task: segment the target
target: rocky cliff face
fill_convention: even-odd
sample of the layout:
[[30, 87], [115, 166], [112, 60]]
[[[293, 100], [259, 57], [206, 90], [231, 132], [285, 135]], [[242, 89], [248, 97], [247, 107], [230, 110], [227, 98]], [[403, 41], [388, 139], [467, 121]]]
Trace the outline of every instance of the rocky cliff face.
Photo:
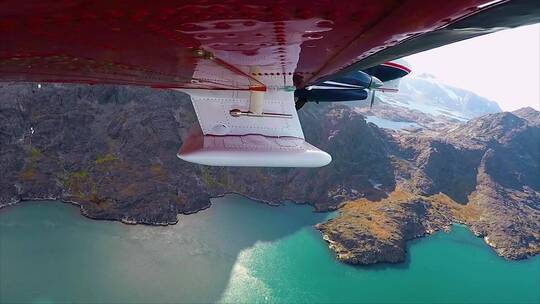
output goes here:
[[449, 227], [452, 222], [461, 222], [468, 225], [500, 254], [510, 258], [522, 258], [539, 252], [539, 178], [540, 143], [538, 127], [530, 122], [538, 119], [539, 113], [494, 114], [439, 132], [426, 130], [410, 133], [385, 131], [365, 121], [359, 111], [345, 105], [306, 105], [299, 114], [308, 141], [332, 154], [335, 161], [321, 169], [247, 168], [205, 167], [187, 163], [176, 158], [176, 153], [191, 126], [196, 119], [188, 97], [180, 92], [129, 87], [65, 85], [5, 84], [0, 87], [0, 207], [31, 199], [59, 199], [80, 204], [83, 214], [91, 218], [117, 220], [128, 223], [167, 224], [176, 223], [178, 213], [191, 213], [209, 206], [209, 198], [233, 191], [271, 204], [286, 200], [312, 204], [319, 212], [341, 208], [341, 216], [319, 227], [341, 259], [351, 263], [396, 262], [404, 258], [406, 240]]
[[146, 223], [163, 224], [176, 222], [176, 214], [195, 211], [208, 205], [208, 194], [199, 178], [184, 178], [195, 174], [199, 168], [177, 160], [175, 154], [188, 127], [196, 120], [193, 112], [182, 110], [189, 103], [185, 96], [175, 92], [107, 86], [79, 86], [43, 85], [40, 90], [34, 85], [3, 85], [0, 91], [2, 163], [2, 204], [14, 203], [20, 200], [54, 198], [80, 203], [84, 214], [93, 218], [107, 219]]

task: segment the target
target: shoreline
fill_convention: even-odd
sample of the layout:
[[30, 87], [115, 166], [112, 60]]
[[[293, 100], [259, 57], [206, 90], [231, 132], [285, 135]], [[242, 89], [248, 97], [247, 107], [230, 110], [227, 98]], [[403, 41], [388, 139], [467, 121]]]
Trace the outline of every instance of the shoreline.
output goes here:
[[[177, 213], [175, 222], [150, 222], [152, 223], [138, 221], [123, 217], [120, 219], [112, 219], [96, 217], [89, 215], [87, 211], [82, 204], [77, 201], [53, 197], [21, 198], [4, 205], [0, 205], [0, 210], [18, 205], [25, 202], [38, 201], [54, 201], [79, 207], [80, 214], [86, 218], [97, 221], [107, 221], [118, 222], [127, 225], [165, 226], [174, 225], [179, 223], [178, 216], [185, 215], [191, 215], [207, 209], [212, 206], [212, 199], [224, 197], [228, 195], [237, 195], [255, 202], [266, 205], [270, 207], [279, 207], [284, 205], [284, 202], [275, 202], [259, 199], [243, 194], [237, 192], [231, 191], [210, 198], [207, 204], [194, 210], [185, 212]], [[300, 203], [293, 200], [287, 200], [284, 200], [290, 202], [296, 205], [310, 205], [307, 203]], [[323, 211], [318, 211], [315, 207], [311, 206], [313, 208], [313, 212], [332, 212], [335, 210]]]
[[[327, 245], [326, 247], [333, 253], [334, 258], [342, 263], [351, 265], [362, 266], [393, 264], [401, 264], [405, 262], [408, 257], [409, 253], [407, 249], [411, 242], [427, 237], [439, 232], [447, 232], [451, 231], [454, 225], [465, 227], [477, 238], [482, 238], [484, 242], [497, 256], [509, 261], [515, 261], [526, 260], [538, 256], [538, 254], [519, 256], [507, 256], [499, 253], [496, 246], [489, 242], [489, 236], [480, 234], [471, 226], [459, 221], [452, 221], [449, 225], [445, 226], [440, 229], [429, 230], [422, 234], [403, 241], [405, 249], [403, 259], [394, 261], [379, 261], [366, 263], [358, 262], [352, 262], [347, 259], [347, 254], [343, 252], [339, 241], [335, 240], [321, 229], [324, 222], [314, 225], [313, 228], [318, 231], [321, 238]], [[4, 205], [0, 206], [0, 211], [5, 208], [12, 207], [27, 202], [39, 201], [52, 202], [57, 202], [70, 205], [75, 207], [79, 207], [79, 214], [88, 219], [95, 221], [103, 221], [118, 222], [125, 225], [139, 225], [157, 227], [162, 227], [176, 225], [179, 221], [179, 216], [184, 215], [192, 215], [205, 210], [212, 206], [212, 199], [224, 197], [228, 195], [236, 195], [270, 207], [277, 207], [284, 206], [288, 202], [297, 205], [309, 205], [308, 203], [299, 203], [293, 200], [287, 200], [278, 203], [254, 198], [237, 192], [228, 192], [212, 197], [211, 197], [208, 203], [200, 208], [188, 212], [178, 213], [174, 222], [155, 222], [151, 223], [132, 220], [127, 218], [115, 219], [102, 218], [90, 216], [82, 204], [76, 201], [52, 197], [38, 198], [22, 198]], [[339, 208], [335, 210], [321, 211], [310, 205], [314, 213], [326, 213], [339, 211]]]

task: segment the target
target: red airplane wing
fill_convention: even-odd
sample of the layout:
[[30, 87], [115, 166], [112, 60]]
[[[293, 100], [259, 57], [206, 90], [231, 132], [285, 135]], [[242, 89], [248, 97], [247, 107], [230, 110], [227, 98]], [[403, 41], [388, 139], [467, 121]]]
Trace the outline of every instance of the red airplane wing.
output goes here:
[[[262, 85], [253, 75], [295, 75], [296, 86], [304, 86], [336, 73], [367, 67], [425, 49], [493, 31], [502, 27], [538, 22], [538, 6], [536, 1], [453, 0], [449, 1], [417, 0], [413, 1], [338, 1], [324, 0], [302, 1], [297, 0], [281, 1], [238, 0], [220, 1], [209, 0], [197, 1], [32, 1], [9, 0], [0, 2], [0, 81], [68, 82], [126, 84], [173, 88], [192, 88], [244, 90]], [[292, 85], [284, 78], [283, 86]]]

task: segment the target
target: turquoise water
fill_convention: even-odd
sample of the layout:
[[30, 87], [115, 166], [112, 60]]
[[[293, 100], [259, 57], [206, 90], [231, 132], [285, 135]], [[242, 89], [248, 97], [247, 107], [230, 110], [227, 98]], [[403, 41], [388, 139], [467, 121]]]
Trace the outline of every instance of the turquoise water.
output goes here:
[[51, 303], [67, 302], [148, 303], [197, 302], [265, 302], [312, 303], [319, 302], [410, 303], [540, 303], [540, 257], [514, 263], [498, 257], [479, 239], [462, 227], [456, 226], [450, 234], [442, 233], [411, 243], [410, 258], [405, 264], [364, 267], [353, 267], [337, 262], [312, 225], [325, 220], [328, 214], [314, 214], [308, 206], [289, 205], [281, 207], [271, 207], [236, 197], [215, 199], [212, 207], [194, 215], [181, 216], [179, 224], [167, 227], [130, 226], [114, 222], [89, 220], [79, 215], [78, 207], [52, 202], [28, 203], [0, 210], [0, 303]]

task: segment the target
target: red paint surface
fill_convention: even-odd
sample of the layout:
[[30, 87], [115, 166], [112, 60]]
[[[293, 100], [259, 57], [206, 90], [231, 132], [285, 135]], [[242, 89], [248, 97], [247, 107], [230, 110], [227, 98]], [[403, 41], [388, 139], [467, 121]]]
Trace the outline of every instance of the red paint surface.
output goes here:
[[[441, 1], [425, 0], [405, 1], [391, 0], [369, 1], [364, 0], [348, 1], [325, 0], [299, 1], [226, 0], [174, 1], [84, 1], [72, 0], [50, 1], [34, 1], [8, 0], [0, 2], [0, 81], [32, 81], [129, 84], [159, 87], [228, 89], [245, 90], [259, 86], [256, 76], [265, 74], [289, 76], [295, 74], [301, 85], [312, 83], [318, 78], [332, 74], [349, 65], [411, 37], [440, 28], [456, 20], [478, 12], [478, 6], [490, 0], [463, 0]], [[284, 78], [284, 85], [289, 85]]]
[[411, 71], [411, 69], [403, 65], [393, 62], [386, 62], [380, 65], [391, 67], [402, 70], [403, 71], [407, 73], [410, 73]]

